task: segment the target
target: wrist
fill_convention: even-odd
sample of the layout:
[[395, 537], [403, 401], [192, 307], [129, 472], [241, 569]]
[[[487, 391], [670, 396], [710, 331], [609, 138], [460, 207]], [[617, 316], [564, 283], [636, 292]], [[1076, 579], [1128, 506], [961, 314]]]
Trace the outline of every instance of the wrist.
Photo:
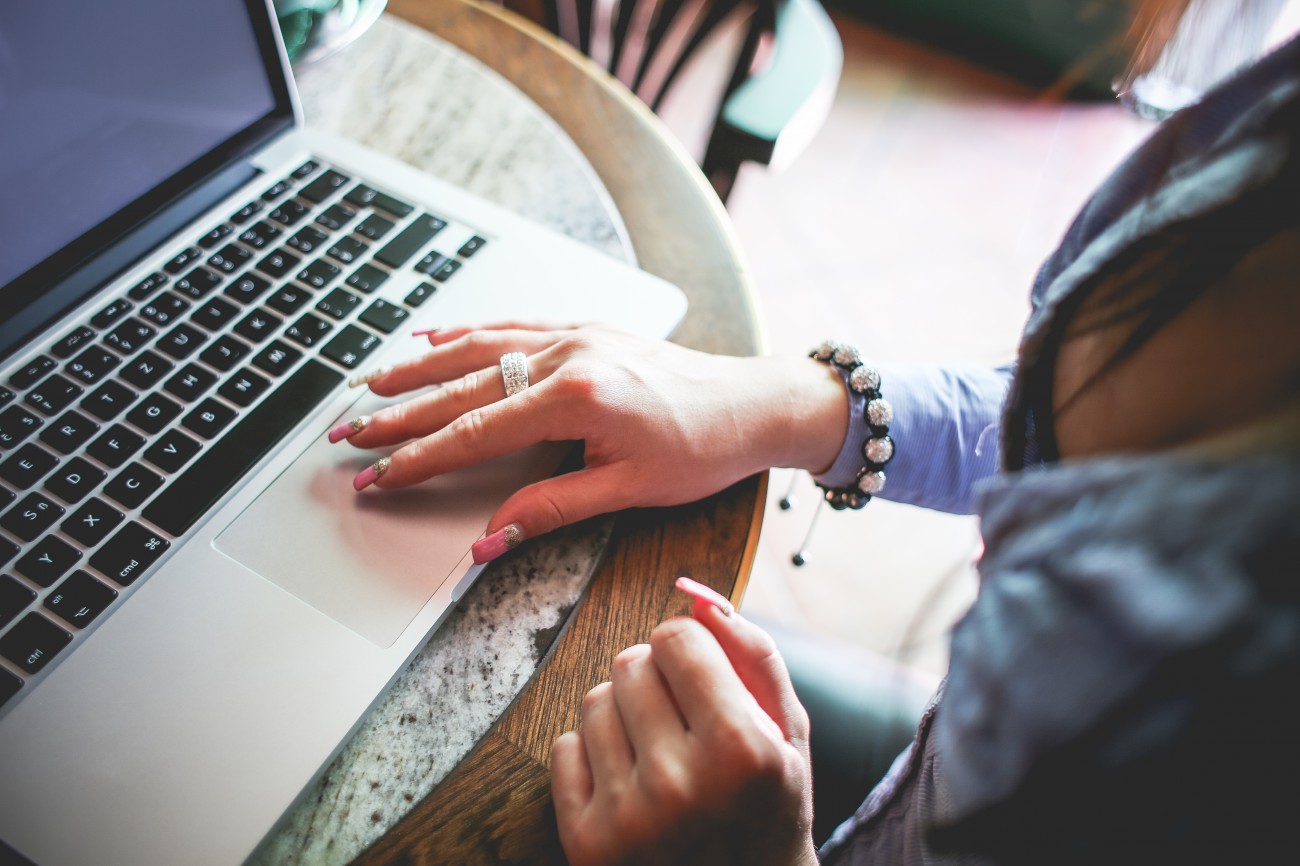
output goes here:
[[850, 425], [850, 399], [840, 375], [828, 366], [806, 357], [766, 358], [772, 368], [763, 372], [781, 385], [773, 403], [773, 426], [766, 440], [771, 443], [764, 468], [777, 467], [801, 469], [815, 475], [827, 470], [840, 452]]

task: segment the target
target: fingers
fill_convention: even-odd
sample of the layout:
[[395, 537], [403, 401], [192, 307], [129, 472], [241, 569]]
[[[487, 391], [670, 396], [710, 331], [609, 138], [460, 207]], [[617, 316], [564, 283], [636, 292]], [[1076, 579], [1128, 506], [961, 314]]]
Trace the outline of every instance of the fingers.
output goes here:
[[627, 778], [633, 763], [633, 751], [614, 697], [612, 684], [606, 681], [590, 690], [584, 699], [582, 710], [582, 739], [593, 782], [593, 792], [598, 797], [602, 789], [615, 780]]
[[505, 330], [566, 332], [575, 330], [584, 326], [579, 324], [563, 324], [559, 325], [530, 322], [509, 321], [476, 326], [464, 326], [452, 328], [437, 328], [424, 331], [414, 332], [414, 336], [425, 336], [431, 345], [438, 346], [463, 337], [476, 331], [501, 331]]
[[579, 733], [572, 730], [558, 738], [553, 745], [551, 754], [552, 794], [559, 825], [564, 827], [570, 824], [592, 798], [594, 783], [590, 766], [586, 754], [586, 748]]
[[487, 529], [490, 534], [511, 523], [519, 526], [529, 538], [544, 534], [564, 526], [598, 515], [631, 507], [634, 493], [623, 480], [625, 472], [614, 464], [584, 468], [528, 485], [511, 495], [490, 520]]
[[697, 602], [694, 609], [695, 618], [711, 632], [744, 686], [757, 702], [758, 706], [776, 723], [787, 740], [806, 744], [808, 734], [808, 724], [806, 712], [796, 697], [787, 669], [770, 635], [754, 624], [737, 615], [727, 616], [711, 604]]
[[662, 748], [666, 739], [678, 737], [685, 731], [684, 722], [669, 691], [651, 657], [649, 645], [640, 644], [623, 651], [615, 660], [611, 679], [614, 697], [635, 755], [640, 759], [657, 747]]
[[358, 378], [354, 382], [368, 384], [371, 390], [383, 396], [393, 396], [430, 385], [448, 382], [470, 373], [496, 366], [502, 354], [511, 351], [519, 351], [531, 356], [554, 344], [564, 333], [559, 331], [522, 328], [514, 328], [507, 330], [466, 330], [450, 337], [440, 332], [430, 336], [439, 338], [431, 351], [422, 356]]
[[652, 656], [689, 728], [693, 730], [706, 730], [718, 724], [731, 724], [735, 708], [750, 705], [752, 700], [719, 643], [704, 626], [694, 620], [680, 617], [661, 623], [651, 635]]

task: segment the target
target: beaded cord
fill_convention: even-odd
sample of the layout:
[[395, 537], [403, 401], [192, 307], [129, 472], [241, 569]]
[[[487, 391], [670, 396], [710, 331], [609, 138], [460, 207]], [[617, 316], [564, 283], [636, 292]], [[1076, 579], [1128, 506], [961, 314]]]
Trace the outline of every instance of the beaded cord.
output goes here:
[[851, 393], [862, 398], [862, 413], [869, 432], [860, 449], [864, 463], [852, 485], [833, 489], [815, 481], [822, 491], [826, 502], [836, 510], [861, 509], [884, 488], [886, 481], [884, 466], [894, 457], [895, 445], [889, 434], [889, 425], [893, 418], [892, 405], [880, 394], [881, 383], [879, 373], [873, 368], [863, 363], [860, 352], [855, 346], [827, 340], [810, 352], [810, 357], [827, 364], [840, 373]]

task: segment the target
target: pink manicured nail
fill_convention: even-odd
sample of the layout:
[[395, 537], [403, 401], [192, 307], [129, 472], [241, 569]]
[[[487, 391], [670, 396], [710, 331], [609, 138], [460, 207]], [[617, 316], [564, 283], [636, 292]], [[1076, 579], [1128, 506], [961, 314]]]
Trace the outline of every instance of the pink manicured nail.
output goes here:
[[517, 524], [511, 523], [499, 530], [481, 539], [473, 544], [471, 550], [474, 562], [480, 564], [492, 561], [520, 544], [524, 539], [522, 530]]
[[725, 616], [731, 617], [735, 611], [729, 600], [711, 588], [688, 577], [682, 576], [675, 581], [675, 587], [697, 599], [713, 605]]
[[436, 333], [442, 329], [438, 327], [433, 327], [414, 331], [410, 334], [414, 337], [425, 336]]
[[390, 465], [390, 460], [387, 456], [380, 459], [359, 473], [354, 479], [353, 484], [355, 490], [360, 491], [371, 485], [381, 476], [387, 471]]
[[328, 434], [329, 442], [336, 443], [353, 435], [365, 429], [371, 421], [371, 416], [363, 415], [346, 422], [341, 423], [330, 430]]
[[367, 373], [352, 377], [348, 382], [348, 388], [354, 388], [366, 385], [386, 375], [392, 370], [392, 366], [385, 366]]

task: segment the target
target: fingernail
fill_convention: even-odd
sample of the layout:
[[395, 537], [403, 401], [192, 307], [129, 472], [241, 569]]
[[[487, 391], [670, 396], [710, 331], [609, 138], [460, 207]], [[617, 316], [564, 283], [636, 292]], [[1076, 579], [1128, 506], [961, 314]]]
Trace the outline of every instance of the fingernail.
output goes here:
[[359, 473], [354, 479], [353, 484], [355, 490], [360, 491], [371, 485], [388, 470], [391, 462], [389, 457], [385, 457], [378, 460]]
[[374, 370], [368, 373], [351, 378], [348, 382], [348, 388], [354, 388], [369, 384], [371, 382], [385, 375], [392, 370], [392, 366], [386, 366]]
[[682, 576], [677, 578], [675, 584], [676, 588], [699, 600], [712, 604], [725, 616], [731, 617], [735, 611], [729, 600], [711, 588], [688, 577]]
[[520, 544], [525, 539], [522, 530], [517, 524], [512, 523], [474, 543], [471, 550], [474, 562], [480, 564], [492, 561]]
[[436, 333], [442, 329], [438, 327], [433, 327], [414, 331], [410, 334], [414, 337], [425, 336]]
[[365, 429], [371, 423], [371, 416], [363, 415], [349, 421], [341, 423], [330, 430], [328, 434], [329, 442], [336, 443], [353, 435]]

